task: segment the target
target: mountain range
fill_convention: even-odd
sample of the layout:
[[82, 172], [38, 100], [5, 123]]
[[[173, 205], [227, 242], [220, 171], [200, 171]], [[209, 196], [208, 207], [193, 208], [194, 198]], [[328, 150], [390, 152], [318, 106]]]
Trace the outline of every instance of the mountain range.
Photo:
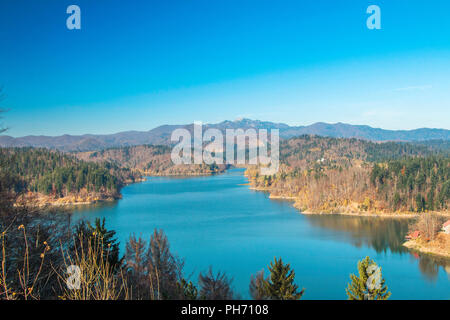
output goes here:
[[[214, 128], [224, 131], [226, 129], [279, 129], [281, 138], [289, 138], [306, 134], [331, 137], [356, 138], [374, 141], [404, 141], [409, 142], [431, 140], [450, 140], [450, 130], [425, 128], [410, 130], [388, 130], [362, 125], [355, 125], [340, 123], [331, 124], [320, 122], [305, 126], [291, 126], [281, 123], [247, 119], [242, 119], [233, 121], [225, 121], [215, 124], [205, 124], [203, 129]], [[66, 151], [88, 151], [99, 150], [114, 147], [130, 146], [147, 144], [158, 145], [167, 145], [171, 144], [170, 138], [173, 131], [178, 128], [185, 128], [192, 132], [193, 124], [187, 125], [163, 125], [148, 131], [126, 131], [113, 134], [99, 135], [92, 134], [78, 135], [46, 136], [26, 136], [22, 137], [0, 136], [0, 147], [41, 147]]]

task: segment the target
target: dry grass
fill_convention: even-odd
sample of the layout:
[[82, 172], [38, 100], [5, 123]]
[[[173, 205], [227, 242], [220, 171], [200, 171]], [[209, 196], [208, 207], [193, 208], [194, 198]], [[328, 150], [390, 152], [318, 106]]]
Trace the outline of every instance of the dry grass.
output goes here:
[[39, 299], [39, 295], [36, 292], [35, 287], [37, 282], [40, 277], [45, 260], [46, 253], [50, 248], [46, 242], [44, 242], [45, 247], [40, 255], [40, 264], [37, 272], [33, 272], [30, 266], [30, 245], [27, 236], [25, 225], [20, 225], [17, 229], [23, 233], [25, 249], [22, 266], [16, 270], [17, 272], [20, 288], [17, 292], [10, 288], [6, 266], [7, 260], [5, 237], [7, 231], [3, 231], [0, 235], [1, 248], [2, 256], [0, 278], [0, 298], [8, 300], [22, 299], [27, 300], [33, 299], [35, 300]]
[[[112, 267], [110, 260], [110, 246], [105, 246], [102, 237], [95, 232], [91, 235], [80, 234], [73, 237], [73, 245], [69, 246], [61, 244], [60, 254], [63, 258], [53, 262], [47, 254], [51, 247], [45, 242], [40, 244], [30, 243], [26, 228], [21, 224], [17, 229], [3, 231], [0, 235], [0, 300], [32, 300], [49, 299], [48, 296], [42, 297], [40, 293], [43, 283], [54, 293], [50, 299], [75, 300], [119, 300], [142, 299], [158, 300], [163, 298], [161, 289], [167, 281], [166, 277], [162, 275], [159, 269], [159, 264], [155, 265], [151, 272], [143, 274], [137, 277], [132, 277], [126, 265], [119, 264]], [[7, 269], [10, 263], [12, 246], [8, 246], [8, 236], [11, 232], [22, 234], [23, 243], [14, 242], [16, 246], [24, 248], [23, 255], [16, 267]], [[52, 273], [55, 281], [48, 283], [43, 267], [52, 267]], [[40, 249], [33, 250], [35, 245]]]
[[[62, 250], [65, 270], [70, 270], [71, 276], [75, 277], [70, 288], [68, 282], [71, 278], [66, 274], [57, 273], [60, 280], [63, 293], [59, 298], [66, 300], [114, 300], [123, 299], [127, 300], [129, 297], [129, 289], [127, 286], [127, 282], [122, 270], [115, 274], [108, 260], [109, 250], [105, 253], [103, 249], [103, 239], [94, 234], [89, 241], [83, 241], [82, 235], [75, 239], [76, 247], [71, 254]], [[71, 270], [71, 266], [76, 266], [77, 268]], [[78, 275], [75, 270], [79, 270]]]

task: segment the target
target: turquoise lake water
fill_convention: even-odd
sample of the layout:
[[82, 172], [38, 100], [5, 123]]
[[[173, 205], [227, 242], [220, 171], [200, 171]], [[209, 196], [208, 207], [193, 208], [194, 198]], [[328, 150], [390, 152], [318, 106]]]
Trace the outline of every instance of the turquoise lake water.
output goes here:
[[144, 182], [127, 186], [122, 191], [123, 199], [113, 203], [79, 208], [74, 213], [74, 217], [92, 220], [98, 217], [105, 217], [108, 228], [116, 230], [122, 251], [129, 234], [143, 235], [147, 240], [154, 228], [162, 228], [166, 233], [171, 244], [171, 250], [185, 259], [185, 275], [192, 275], [190, 280], [197, 282], [198, 272], [207, 270], [211, 264], [214, 271], [224, 271], [233, 278], [233, 286], [242, 298], [249, 298], [248, 287], [251, 275], [267, 266], [274, 256], [281, 257], [295, 269], [297, 285], [306, 289], [303, 299], [346, 299], [345, 289], [349, 280], [349, 273], [357, 273], [357, 261], [368, 255], [380, 265], [393, 299], [450, 299], [450, 261], [412, 253], [401, 246], [408, 227], [408, 220], [396, 219], [319, 215], [303, 215], [287, 201], [271, 200], [266, 193], [250, 190], [242, 169], [233, 169], [222, 175], [184, 178], [150, 177]]

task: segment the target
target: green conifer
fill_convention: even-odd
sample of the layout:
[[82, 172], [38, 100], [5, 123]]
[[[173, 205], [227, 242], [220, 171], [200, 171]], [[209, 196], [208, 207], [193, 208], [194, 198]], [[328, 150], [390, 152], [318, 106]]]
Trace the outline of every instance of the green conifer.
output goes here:
[[374, 261], [367, 256], [366, 258], [358, 262], [358, 267], [359, 277], [353, 274], [350, 275], [351, 281], [346, 290], [349, 300], [386, 300], [391, 296], [391, 292], [387, 292], [388, 288], [385, 284], [385, 280], [382, 278], [381, 267], [378, 267]]
[[298, 291], [298, 286], [294, 282], [295, 275], [295, 271], [290, 269], [290, 264], [283, 264], [282, 259], [278, 259], [275, 257], [273, 262], [271, 262], [269, 267], [270, 274], [269, 279], [264, 281], [264, 286], [266, 294], [268, 299], [279, 300], [299, 300], [302, 296], [305, 290]]

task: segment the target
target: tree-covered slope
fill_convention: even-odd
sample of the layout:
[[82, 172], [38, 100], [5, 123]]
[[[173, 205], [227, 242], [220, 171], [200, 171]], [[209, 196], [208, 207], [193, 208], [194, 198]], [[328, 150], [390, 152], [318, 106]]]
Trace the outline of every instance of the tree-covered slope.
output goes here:
[[99, 151], [92, 151], [73, 153], [76, 157], [82, 160], [99, 163], [106, 161], [118, 166], [128, 168], [133, 170], [137, 170], [143, 174], [154, 175], [198, 175], [219, 173], [226, 169], [225, 165], [190, 164], [176, 165], [171, 161], [171, 154], [172, 148], [168, 146], [156, 145], [142, 145], [116, 148], [111, 148]]
[[411, 144], [390, 142], [378, 143], [355, 139], [331, 138], [305, 135], [280, 142], [280, 171], [272, 176], [261, 176], [257, 167], [251, 167], [246, 171], [251, 183], [254, 187], [270, 191], [272, 196], [291, 197], [295, 199], [297, 208], [315, 212], [346, 212], [350, 213], [367, 212], [394, 212], [448, 211], [450, 195], [449, 191], [450, 183], [449, 179], [450, 161], [448, 148], [432, 143]]
[[11, 175], [18, 177], [20, 182], [15, 187], [17, 192], [24, 191], [39, 193], [45, 195], [50, 195], [54, 198], [60, 198], [72, 195], [84, 195], [95, 194], [107, 197], [117, 198], [120, 194], [120, 188], [127, 183], [132, 182], [140, 176], [134, 174], [130, 169], [123, 169], [113, 164], [107, 163], [96, 163], [86, 162], [69, 155], [56, 151], [52, 151], [45, 149], [23, 148], [2, 148], [0, 151], [0, 157], [1, 169]]

